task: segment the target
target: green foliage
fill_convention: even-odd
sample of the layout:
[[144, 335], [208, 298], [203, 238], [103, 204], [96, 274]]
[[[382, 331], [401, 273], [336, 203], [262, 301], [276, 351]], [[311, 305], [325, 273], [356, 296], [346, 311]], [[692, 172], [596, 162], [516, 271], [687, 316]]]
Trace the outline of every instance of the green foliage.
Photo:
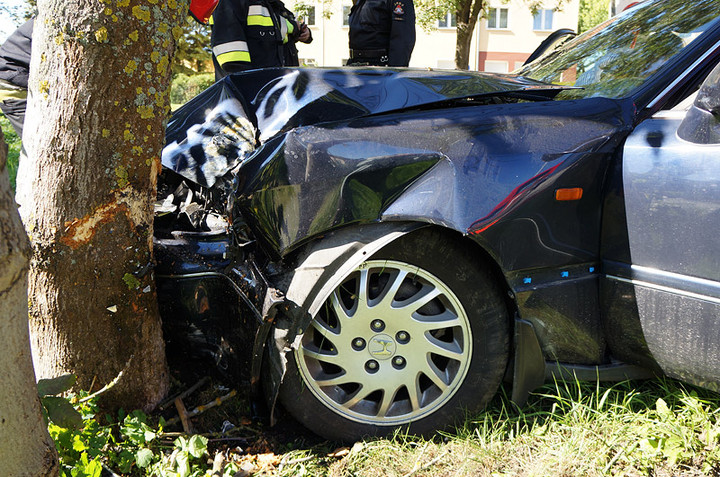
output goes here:
[[[107, 448], [114, 442], [110, 426], [102, 426], [94, 419], [98, 408], [93, 400], [82, 403], [74, 403], [74, 409], [82, 415], [82, 422], [80, 426], [74, 427], [64, 427], [53, 422], [48, 425], [48, 431], [55, 444], [60, 460], [60, 477], [99, 476], [102, 469], [102, 457]], [[69, 405], [72, 400], [68, 400]]]
[[174, 449], [170, 456], [166, 456], [160, 461], [154, 464], [151, 469], [151, 474], [163, 477], [197, 477], [205, 474], [202, 457], [207, 454], [207, 439], [199, 435], [194, 435], [188, 438], [181, 436], [174, 441]]
[[172, 69], [174, 74], [182, 73], [191, 75], [212, 69], [210, 41], [210, 27], [199, 23], [190, 17], [188, 17], [187, 21], [181, 25], [183, 31], [176, 44], [176, 49]]
[[[464, 427], [429, 440], [398, 434], [392, 438], [359, 442], [346, 451], [342, 459], [330, 463], [329, 475], [570, 475], [599, 476], [720, 475], [720, 397], [715, 393], [667, 379], [625, 382], [608, 385], [588, 382], [561, 382], [541, 387], [520, 410], [501, 392], [482, 413], [468, 418]], [[323, 463], [323, 455], [316, 455], [309, 461], [303, 461], [306, 467]], [[288, 475], [299, 475], [300, 467], [287, 465]]]
[[437, 29], [437, 21], [448, 12], [454, 12], [456, 8], [455, 3], [449, 0], [443, 2], [439, 2], [435, 0], [415, 0], [414, 3], [416, 11], [416, 25], [426, 32], [431, 32]]
[[[184, 477], [197, 477], [206, 475], [210, 466], [208, 462], [208, 439], [201, 435], [170, 437], [163, 430], [164, 420], [155, 421], [142, 411], [136, 410], [126, 414], [121, 410], [116, 421], [110, 416], [98, 417], [97, 396], [82, 394], [63, 399], [83, 418], [79, 426], [64, 426], [53, 421], [48, 426], [48, 430], [57, 448], [60, 460], [60, 477], [99, 477], [104, 467], [118, 474], [131, 476]], [[236, 465], [226, 465], [221, 477], [229, 477], [238, 470]]]
[[39, 396], [41, 397], [58, 395], [70, 390], [77, 380], [76, 376], [72, 374], [67, 374], [55, 378], [47, 379], [40, 379], [37, 384], [38, 392]]
[[578, 33], [584, 32], [601, 23], [609, 18], [609, 5], [608, 0], [580, 0], [579, 11]]
[[61, 394], [70, 390], [76, 381], [76, 375], [68, 374], [50, 379], [40, 379], [37, 384], [38, 393], [42, 406], [43, 414], [46, 421], [50, 421], [63, 428], [79, 428], [82, 424], [82, 416], [71, 404], [68, 400], [57, 395]]
[[[310, 10], [317, 7], [315, 2], [304, 0], [299, 0], [294, 3], [293, 10], [295, 15], [298, 19], [307, 17]], [[330, 19], [333, 13], [331, 1], [326, 3], [322, 3], [322, 10], [318, 12], [316, 8], [316, 11], [316, 15], [319, 14], [321, 18]]]
[[709, 402], [700, 398], [695, 391], [679, 396], [679, 400], [672, 407], [662, 398], [658, 398], [654, 408], [648, 411], [649, 420], [639, 425], [646, 437], [639, 440], [637, 451], [630, 455], [637, 467], [646, 471], [653, 469], [660, 463], [664, 462], [671, 466], [691, 464], [698, 456], [703, 456], [701, 470], [707, 474], [717, 472], [720, 461], [720, 422], [718, 422], [718, 409], [712, 409]]
[[11, 187], [14, 193], [16, 186], [16, 178], [20, 152], [22, 147], [20, 139], [6, 117], [0, 113], [0, 127], [4, 135], [5, 141], [8, 146], [8, 151], [7, 166]]
[[[720, 399], [713, 393], [700, 389], [690, 389], [684, 384], [670, 380], [652, 380], [640, 383], [624, 382], [605, 387], [595, 383], [561, 382], [544, 388], [517, 414], [509, 410], [504, 399], [483, 414], [474, 431], [481, 444], [494, 441], [501, 443], [504, 452], [521, 452], [528, 446], [538, 450], [538, 454], [551, 455], [542, 466], [555, 466], [555, 474], [589, 475], [603, 469], [602, 474], [621, 475], [657, 475], [659, 469], [668, 470], [670, 475], [683, 468], [700, 468], [704, 474], [716, 475], [720, 469]], [[531, 462], [520, 462], [525, 467]]]
[[197, 74], [190, 76], [179, 72], [173, 79], [171, 87], [170, 99], [173, 105], [182, 105], [206, 89], [215, 82], [214, 73]]

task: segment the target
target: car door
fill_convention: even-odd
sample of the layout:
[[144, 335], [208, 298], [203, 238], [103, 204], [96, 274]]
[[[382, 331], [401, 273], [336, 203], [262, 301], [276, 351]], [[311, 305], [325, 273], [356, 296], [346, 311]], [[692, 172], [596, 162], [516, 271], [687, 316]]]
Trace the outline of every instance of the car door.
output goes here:
[[640, 124], [626, 141], [622, 163], [622, 176], [630, 260], [630, 273], [625, 279], [634, 293], [641, 331], [650, 354], [667, 375], [708, 387], [717, 389], [720, 382], [720, 118], [720, 70], [716, 68], [703, 85], [693, 106], [686, 110], [662, 111]]

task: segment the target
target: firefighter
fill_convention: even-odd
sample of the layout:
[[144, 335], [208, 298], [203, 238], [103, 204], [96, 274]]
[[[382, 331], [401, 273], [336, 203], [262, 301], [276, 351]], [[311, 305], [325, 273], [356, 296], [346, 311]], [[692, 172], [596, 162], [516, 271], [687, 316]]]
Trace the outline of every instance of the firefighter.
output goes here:
[[350, 58], [347, 64], [351, 66], [378, 66], [407, 67], [415, 44], [415, 16], [413, 0], [354, 0], [349, 17], [349, 38]]
[[211, 42], [216, 79], [220, 79], [229, 73], [260, 68], [288, 66], [285, 60], [285, 47], [290, 42], [307, 40], [310, 36], [309, 28], [301, 29], [295, 19], [282, 16], [285, 6], [278, 0], [222, 0], [213, 15]]
[[[297, 37], [291, 36], [290, 40], [284, 45], [284, 66], [300, 66], [298, 50], [295, 43], [298, 41], [308, 44], [313, 42], [312, 33], [308, 26], [303, 22], [298, 22], [300, 34]], [[294, 14], [286, 8], [282, 2], [276, 2], [281, 5], [278, 9], [280, 15], [292, 21], [296, 21]]]

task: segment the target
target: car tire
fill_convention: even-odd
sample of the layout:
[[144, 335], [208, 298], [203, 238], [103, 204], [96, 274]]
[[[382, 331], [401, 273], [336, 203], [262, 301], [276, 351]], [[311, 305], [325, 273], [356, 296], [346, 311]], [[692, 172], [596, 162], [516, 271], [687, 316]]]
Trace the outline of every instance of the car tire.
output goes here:
[[401, 428], [415, 435], [425, 435], [463, 421], [467, 414], [485, 406], [496, 393], [506, 369], [509, 353], [509, 321], [507, 308], [496, 280], [477, 252], [437, 231], [423, 230], [390, 244], [355, 269], [329, 297], [302, 338], [300, 348], [288, 356], [288, 368], [280, 390], [279, 399], [284, 408], [302, 424], [324, 438], [345, 442], [369, 436], [385, 436]]

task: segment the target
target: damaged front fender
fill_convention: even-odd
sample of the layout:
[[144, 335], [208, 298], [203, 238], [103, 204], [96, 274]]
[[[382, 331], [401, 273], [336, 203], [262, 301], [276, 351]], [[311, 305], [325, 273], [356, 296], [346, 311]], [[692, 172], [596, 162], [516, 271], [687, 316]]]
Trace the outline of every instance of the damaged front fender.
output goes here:
[[232, 213], [243, 218], [270, 249], [284, 255], [310, 237], [350, 224], [378, 221], [386, 208], [391, 204], [416, 180], [438, 163], [447, 159], [442, 153], [432, 150], [372, 141], [370, 137], [363, 139], [342, 139], [344, 132], [318, 127], [307, 127], [294, 130], [268, 143], [254, 156], [242, 165], [238, 188]]

